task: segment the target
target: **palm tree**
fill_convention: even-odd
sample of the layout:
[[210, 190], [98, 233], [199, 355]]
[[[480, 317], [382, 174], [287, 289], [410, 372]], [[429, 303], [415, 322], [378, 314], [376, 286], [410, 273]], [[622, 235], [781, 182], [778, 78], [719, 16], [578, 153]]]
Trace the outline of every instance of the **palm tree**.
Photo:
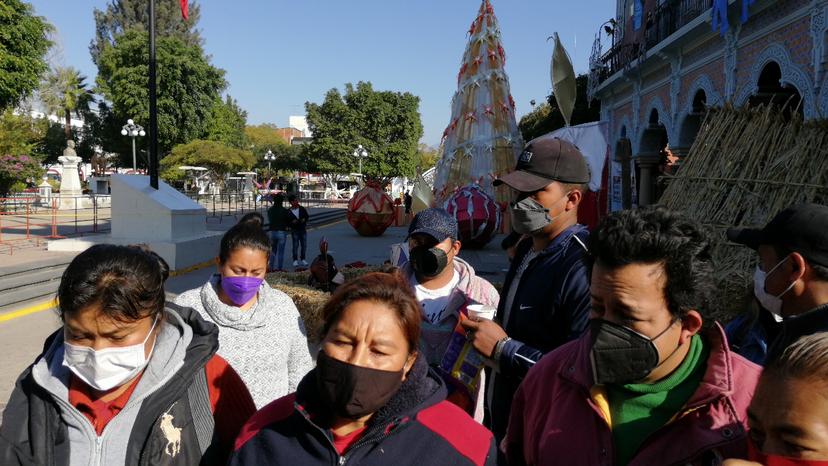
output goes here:
[[71, 117], [73, 113], [78, 116], [83, 112], [89, 109], [90, 104], [94, 102], [94, 94], [87, 86], [85, 76], [81, 75], [80, 71], [72, 67], [57, 67], [49, 71], [42, 84], [40, 92], [42, 100], [49, 114], [63, 115], [65, 122], [64, 130], [67, 142], [72, 139], [71, 126]]

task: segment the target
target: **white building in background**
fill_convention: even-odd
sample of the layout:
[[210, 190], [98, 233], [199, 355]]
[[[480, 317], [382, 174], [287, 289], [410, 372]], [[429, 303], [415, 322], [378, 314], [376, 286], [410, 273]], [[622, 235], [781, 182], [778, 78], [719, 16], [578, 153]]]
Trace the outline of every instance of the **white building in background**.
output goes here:
[[[65, 124], [65, 119], [56, 115], [52, 114], [48, 115], [42, 111], [34, 110], [30, 110], [30, 116], [35, 119], [48, 118], [49, 121], [53, 123], [57, 123], [62, 125]], [[77, 118], [74, 114], [70, 119], [70, 124], [72, 128], [78, 130], [83, 128], [85, 124], [85, 120]]]
[[304, 137], [308, 138], [313, 136], [310, 130], [305, 116], [289, 116], [289, 127], [296, 129], [302, 132]]

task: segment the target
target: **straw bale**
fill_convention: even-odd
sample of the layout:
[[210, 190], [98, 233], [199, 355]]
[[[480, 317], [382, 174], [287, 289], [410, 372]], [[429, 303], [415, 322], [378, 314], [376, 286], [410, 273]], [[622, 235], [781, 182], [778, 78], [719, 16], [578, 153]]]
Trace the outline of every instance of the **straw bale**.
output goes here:
[[[320, 338], [320, 331], [323, 323], [321, 311], [324, 305], [330, 297], [330, 293], [313, 288], [308, 285], [309, 271], [299, 272], [275, 272], [267, 275], [267, 282], [274, 288], [286, 293], [294, 302], [305, 324], [309, 341], [313, 343], [318, 343]], [[383, 267], [373, 266], [362, 268], [346, 268], [340, 269], [347, 280], [351, 280], [366, 273], [380, 271]]]
[[720, 242], [715, 249], [717, 293], [714, 309], [709, 310], [712, 317], [725, 321], [746, 309], [752, 286], [752, 273], [756, 263], [756, 254], [750, 249], [727, 242], [725, 235], [727, 228], [734, 226], [762, 227], [781, 209], [800, 202], [813, 202], [828, 204], [828, 122], [787, 119], [775, 107], [765, 107], [735, 109], [730, 106], [709, 112], [687, 157], [676, 175], [662, 178], [668, 185], [659, 202], [673, 209], [683, 211], [709, 228]]

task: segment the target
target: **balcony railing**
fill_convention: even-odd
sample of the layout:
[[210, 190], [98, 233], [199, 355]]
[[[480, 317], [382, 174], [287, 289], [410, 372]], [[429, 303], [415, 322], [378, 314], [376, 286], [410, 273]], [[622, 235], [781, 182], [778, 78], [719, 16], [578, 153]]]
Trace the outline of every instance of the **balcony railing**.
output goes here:
[[601, 57], [597, 66], [593, 67], [593, 79], [599, 84], [617, 72], [623, 70], [643, 55], [647, 50], [651, 49], [711, 8], [714, 0], [668, 0], [648, 13], [645, 19], [643, 39], [637, 42], [621, 42], [617, 43]]

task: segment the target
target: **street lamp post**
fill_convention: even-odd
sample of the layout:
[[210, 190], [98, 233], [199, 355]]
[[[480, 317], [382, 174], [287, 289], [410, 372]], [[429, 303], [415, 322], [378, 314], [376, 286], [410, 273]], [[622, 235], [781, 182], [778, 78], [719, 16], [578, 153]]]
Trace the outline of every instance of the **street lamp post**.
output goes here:
[[143, 127], [134, 123], [133, 119], [128, 119], [127, 124], [122, 127], [121, 134], [124, 136], [130, 136], [132, 139], [133, 169], [136, 173], [137, 171], [136, 149], [135, 138], [139, 136], [144, 137], [146, 134]]
[[362, 145], [358, 145], [353, 154], [354, 156], [358, 158], [359, 164], [359, 173], [360, 181], [363, 182], [362, 165], [362, 160], [368, 156], [368, 152]]
[[275, 154], [273, 154], [271, 150], [268, 150], [266, 154], [265, 153], [264, 158], [268, 163], [268, 174], [270, 177], [271, 167], [271, 162], [276, 160], [276, 158]]

